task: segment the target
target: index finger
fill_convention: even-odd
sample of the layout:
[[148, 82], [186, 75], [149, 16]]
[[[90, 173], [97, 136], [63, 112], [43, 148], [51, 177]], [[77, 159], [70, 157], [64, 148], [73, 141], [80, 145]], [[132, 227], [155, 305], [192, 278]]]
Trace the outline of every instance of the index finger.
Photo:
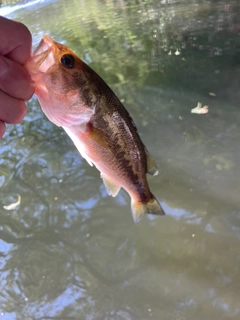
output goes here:
[[24, 64], [31, 54], [31, 47], [32, 41], [31, 34], [27, 27], [22, 23], [10, 20], [1, 16], [0, 17], [0, 55], [4, 55], [17, 62], [21, 64]]

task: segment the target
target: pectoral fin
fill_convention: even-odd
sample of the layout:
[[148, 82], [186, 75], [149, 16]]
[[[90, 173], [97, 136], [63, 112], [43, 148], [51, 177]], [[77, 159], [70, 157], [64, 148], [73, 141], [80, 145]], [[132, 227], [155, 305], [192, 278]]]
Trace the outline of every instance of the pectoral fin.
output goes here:
[[63, 127], [63, 128], [72, 140], [82, 157], [88, 162], [90, 166], [93, 166], [93, 162], [91, 160], [86, 154], [82, 145], [75, 132], [71, 130], [71, 126], [70, 128], [66, 127]]
[[121, 187], [112, 182], [111, 180], [102, 174], [101, 175], [101, 176], [103, 180], [104, 184], [108, 194], [114, 197], [117, 195]]
[[154, 176], [158, 174], [158, 170], [157, 166], [155, 162], [147, 150], [145, 148], [145, 152], [147, 160], [147, 172], [152, 175]]

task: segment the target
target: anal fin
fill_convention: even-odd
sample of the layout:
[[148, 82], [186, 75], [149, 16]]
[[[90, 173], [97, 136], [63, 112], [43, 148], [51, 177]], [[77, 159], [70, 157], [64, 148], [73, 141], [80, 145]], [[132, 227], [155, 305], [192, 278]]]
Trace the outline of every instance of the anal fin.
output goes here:
[[114, 197], [117, 195], [121, 187], [113, 182], [107, 177], [105, 176], [101, 173], [101, 178], [102, 176], [103, 182], [104, 184], [108, 194]]
[[147, 161], [147, 172], [152, 175], [155, 176], [158, 174], [158, 170], [157, 166], [155, 162], [147, 150], [145, 148], [145, 152]]

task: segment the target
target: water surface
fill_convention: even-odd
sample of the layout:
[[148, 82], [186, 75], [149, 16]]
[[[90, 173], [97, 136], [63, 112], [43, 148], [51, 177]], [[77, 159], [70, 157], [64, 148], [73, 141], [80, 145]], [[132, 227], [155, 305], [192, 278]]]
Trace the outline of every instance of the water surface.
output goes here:
[[[148, 179], [154, 195], [161, 201], [167, 215], [163, 217], [146, 217], [137, 225], [132, 221], [129, 196], [123, 190], [115, 199], [108, 196], [96, 169], [89, 166], [81, 157], [66, 134], [47, 120], [41, 111], [36, 98], [30, 100], [28, 115], [20, 125], [8, 127], [0, 146], [0, 318], [4, 320], [27, 319], [94, 319], [118, 320], [161, 319], [165, 320], [240, 319], [240, 231], [239, 184], [240, 178], [239, 123], [240, 7], [239, 1], [184, 1], [70, 0], [37, 1], [1, 6], [0, 14], [25, 23], [32, 32], [34, 47], [45, 33], [70, 47], [87, 63], [101, 75], [119, 97], [134, 119], [140, 135], [159, 167], [159, 175]], [[190, 112], [200, 102], [210, 107], [207, 115], [197, 115]], [[16, 201], [19, 194], [22, 203], [11, 212], [2, 208]]]

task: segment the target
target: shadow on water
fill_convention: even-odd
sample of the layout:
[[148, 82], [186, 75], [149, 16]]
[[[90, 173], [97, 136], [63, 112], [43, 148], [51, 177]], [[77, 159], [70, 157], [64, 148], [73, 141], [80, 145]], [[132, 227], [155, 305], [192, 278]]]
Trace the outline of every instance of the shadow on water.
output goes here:
[[[240, 174], [239, 131], [239, 13], [240, 9], [238, 1], [131, 1], [124, 0], [59, 1], [14, 2], [11, 7], [6, 0], [0, 8], [0, 14], [24, 22], [32, 32], [34, 46], [45, 33], [69, 46], [106, 80], [126, 106], [136, 123], [139, 133], [159, 166], [159, 176], [148, 178], [152, 191], [162, 202], [167, 215], [159, 218], [149, 216], [136, 225], [132, 221], [129, 198], [123, 191], [115, 198], [108, 197], [97, 170], [91, 167], [82, 159], [65, 133], [49, 122], [41, 112], [35, 97], [28, 103], [29, 111], [23, 123], [15, 126], [9, 126], [0, 146], [0, 214], [0, 314], [2, 319], [165, 319], [239, 319], [240, 268], [239, 242], [240, 238], [239, 187]], [[209, 114], [197, 115], [190, 112], [199, 102], [209, 106]], [[22, 203], [10, 212], [2, 208], [16, 201], [20, 194]]]

